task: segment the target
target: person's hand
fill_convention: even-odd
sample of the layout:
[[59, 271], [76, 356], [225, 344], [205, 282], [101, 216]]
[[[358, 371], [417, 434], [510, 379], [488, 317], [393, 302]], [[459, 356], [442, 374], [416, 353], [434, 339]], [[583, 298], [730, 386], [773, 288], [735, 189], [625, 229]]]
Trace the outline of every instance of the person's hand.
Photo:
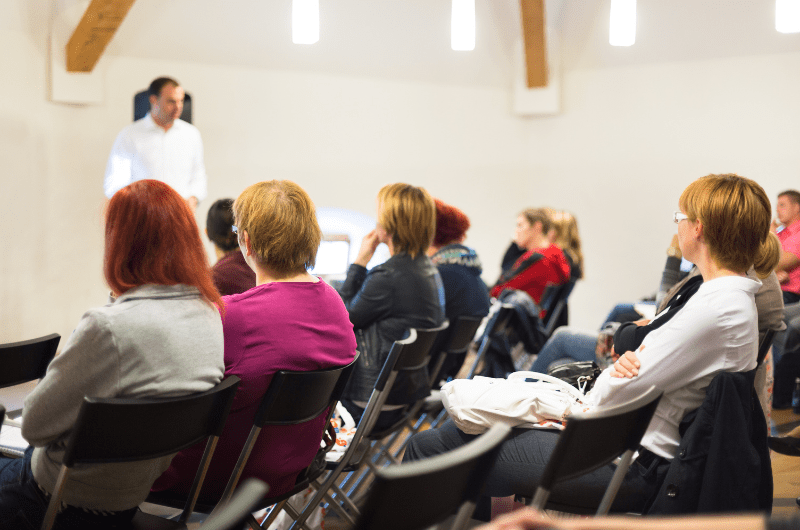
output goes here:
[[[613, 366], [614, 370], [611, 374], [611, 377], [622, 378], [632, 378], [636, 376], [641, 365], [634, 351], [628, 351], [615, 362]], [[638, 350], [641, 351], [643, 347]]]
[[615, 362], [621, 357], [616, 352], [613, 345], [612, 346], [610, 352], [610, 357], [613, 362]]
[[369, 262], [372, 258], [377, 247], [380, 243], [380, 239], [377, 227], [367, 234], [362, 240], [360, 249], [354, 264], [366, 267]]
[[643, 319], [632, 322], [637, 326], [645, 326], [649, 324], [650, 323], [650, 319]]
[[788, 272], [784, 271], [775, 271], [777, 279], [780, 283], [784, 283], [788, 282], [789, 278]]
[[500, 517], [491, 522], [476, 528], [476, 530], [528, 530], [558, 528], [556, 520], [548, 517], [542, 513], [526, 507], [521, 509], [515, 510]]

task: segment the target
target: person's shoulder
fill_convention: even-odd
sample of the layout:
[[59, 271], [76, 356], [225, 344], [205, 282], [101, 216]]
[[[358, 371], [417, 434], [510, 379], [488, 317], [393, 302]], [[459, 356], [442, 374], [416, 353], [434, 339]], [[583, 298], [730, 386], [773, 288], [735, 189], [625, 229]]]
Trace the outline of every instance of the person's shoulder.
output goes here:
[[195, 136], [200, 137], [200, 132], [198, 128], [193, 124], [183, 120], [179, 118], [174, 121], [173, 126], [174, 127], [183, 134], [191, 135]]

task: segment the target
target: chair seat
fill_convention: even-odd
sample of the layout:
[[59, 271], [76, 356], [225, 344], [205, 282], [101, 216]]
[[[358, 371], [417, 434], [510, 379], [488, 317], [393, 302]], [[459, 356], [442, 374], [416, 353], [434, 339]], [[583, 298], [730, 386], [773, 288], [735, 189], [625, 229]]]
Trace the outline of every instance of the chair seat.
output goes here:
[[187, 526], [183, 523], [166, 519], [161, 517], [143, 512], [140, 509], [136, 514], [131, 522], [129, 529], [132, 530], [186, 530]]

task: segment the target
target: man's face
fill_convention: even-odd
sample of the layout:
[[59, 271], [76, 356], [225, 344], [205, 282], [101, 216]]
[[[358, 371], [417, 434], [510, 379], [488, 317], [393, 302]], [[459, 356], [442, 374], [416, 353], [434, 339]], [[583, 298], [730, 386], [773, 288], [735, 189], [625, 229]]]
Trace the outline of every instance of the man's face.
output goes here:
[[777, 211], [777, 217], [780, 223], [785, 225], [800, 217], [800, 205], [796, 203], [788, 196], [782, 196], [778, 198], [776, 209]]
[[151, 115], [158, 124], [163, 126], [172, 124], [182, 113], [185, 94], [183, 89], [179, 86], [173, 86], [168, 84], [163, 87], [158, 97], [150, 96], [151, 108]]

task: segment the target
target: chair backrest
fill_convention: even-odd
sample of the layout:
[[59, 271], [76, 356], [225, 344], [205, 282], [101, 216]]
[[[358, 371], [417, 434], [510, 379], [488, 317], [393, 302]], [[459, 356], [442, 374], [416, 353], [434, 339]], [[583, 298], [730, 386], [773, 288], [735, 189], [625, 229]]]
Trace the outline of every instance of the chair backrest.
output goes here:
[[176, 453], [204, 439], [210, 438], [181, 520], [185, 521], [193, 508], [217, 440], [221, 433], [240, 381], [238, 377], [231, 376], [209, 391], [176, 398], [156, 399], [112, 398], [108, 399], [84, 398], [78, 417], [69, 437], [61, 468], [42, 528], [51, 528], [71, 468], [77, 464], [92, 464], [149, 460]]
[[543, 294], [541, 306], [545, 313], [542, 323], [546, 336], [550, 336], [554, 330], [561, 314], [566, 306], [568, 298], [575, 286], [575, 281], [567, 281], [566, 283], [558, 285], [551, 285], [546, 288]]
[[503, 332], [509, 325], [514, 312], [514, 305], [503, 303], [497, 303], [498, 309], [493, 313], [491, 313], [484, 330], [480, 344], [476, 353], [475, 359], [467, 377], [469, 379], [473, 378], [480, 363], [483, 359], [491, 341], [492, 336]]
[[436, 356], [435, 363], [429, 375], [429, 380], [432, 388], [437, 381], [439, 374], [444, 363], [447, 355], [459, 355], [465, 353], [471, 344], [477, 330], [484, 318], [480, 316], [475, 316], [459, 315], [455, 319], [449, 326], [447, 330], [439, 334], [439, 336], [431, 349], [432, 355]]
[[358, 354], [352, 361], [344, 366], [312, 371], [293, 371], [283, 370], [276, 372], [262, 400], [254, 419], [254, 425], [261, 427], [265, 425], [288, 425], [304, 423], [317, 417], [339, 400], [354, 368]]
[[427, 366], [431, 349], [438, 335], [448, 327], [449, 323], [445, 322], [436, 328], [426, 329], [410, 329], [408, 338], [394, 342], [382, 369], [376, 381], [374, 390], [384, 391], [389, 381], [393, 383], [398, 371], [413, 371]]
[[243, 522], [252, 511], [267, 494], [269, 488], [264, 482], [254, 478], [250, 478], [243, 482], [229, 502], [220, 510], [208, 518], [199, 528], [199, 530], [230, 530], [242, 527]]
[[3, 368], [0, 372], [0, 388], [3, 388], [32, 381], [43, 377], [49, 364], [55, 355], [60, 339], [60, 334], [52, 334], [42, 337], [25, 341], [0, 345], [0, 364]]
[[[543, 510], [550, 492], [555, 484], [593, 471], [609, 463], [623, 454], [627, 455], [627, 464], [618, 466], [617, 471], [620, 483], [634, 453], [639, 447], [640, 442], [647, 429], [661, 397], [662, 391], [652, 387], [639, 397], [624, 404], [583, 413], [576, 413], [570, 416], [544, 470], [531, 506]], [[620, 484], [614, 484], [617, 478], [616, 474], [609, 488], [615, 487], [609, 500], [605, 496], [600, 507], [607, 512]], [[607, 489], [606, 496], [611, 493]]]
[[776, 332], [774, 329], [768, 329], [765, 333], [759, 344], [757, 356], [757, 364], [760, 365], [765, 358], [772, 344], [774, 336]]
[[458, 511], [463, 515], [452, 527], [459, 526], [464, 519], [469, 517], [484, 484], [500, 445], [511, 430], [507, 425], [497, 424], [488, 431], [468, 444], [453, 451], [417, 462], [395, 465], [377, 470], [366, 503], [356, 526], [357, 530], [379, 528], [383, 530], [401, 529], [410, 530], [426, 528], [440, 522]]
[[[317, 417], [327, 410], [329, 420], [336, 402], [340, 399], [358, 358], [358, 354], [348, 365], [313, 371], [292, 371], [282, 370], [275, 373], [254, 417], [254, 423], [220, 500], [220, 505], [226, 504], [231, 498], [262, 428], [266, 425], [292, 425], [304, 423]], [[326, 420], [325, 427], [329, 424]]]
[[355, 434], [344, 454], [322, 483], [297, 519], [293, 526], [295, 528], [301, 527], [311, 512], [308, 508], [318, 504], [342, 471], [350, 466], [352, 462], [364, 456], [365, 452], [362, 442], [373, 428], [399, 371], [404, 370], [412, 370], [426, 366], [428, 362], [429, 351], [438, 334], [447, 327], [446, 323], [436, 328], [428, 330], [410, 328], [408, 337], [394, 342], [374, 386], [367, 405], [358, 423]]

